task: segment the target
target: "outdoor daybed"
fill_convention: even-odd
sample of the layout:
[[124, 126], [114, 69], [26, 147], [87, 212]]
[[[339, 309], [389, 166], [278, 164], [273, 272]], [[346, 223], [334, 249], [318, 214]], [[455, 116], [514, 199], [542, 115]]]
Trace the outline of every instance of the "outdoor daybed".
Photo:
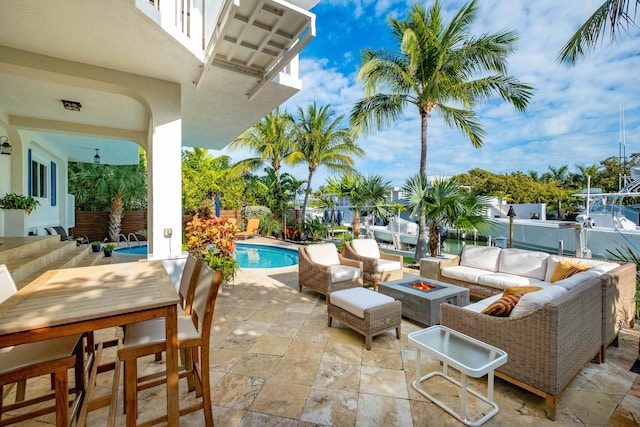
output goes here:
[[602, 288], [602, 347], [601, 356], [604, 361], [606, 347], [616, 340], [621, 327], [628, 325], [633, 327], [636, 302], [636, 266], [632, 263], [623, 263], [594, 259], [581, 259], [519, 249], [504, 249], [493, 247], [466, 245], [460, 255], [454, 258], [441, 260], [438, 265], [437, 272], [433, 272], [433, 263], [420, 261], [421, 276], [469, 288], [472, 297], [483, 298], [502, 293], [507, 286], [525, 286], [530, 285], [544, 287], [550, 286], [552, 277], [560, 261], [589, 266], [588, 270], [579, 273], [570, 279], [582, 283], [594, 278], [599, 278]]

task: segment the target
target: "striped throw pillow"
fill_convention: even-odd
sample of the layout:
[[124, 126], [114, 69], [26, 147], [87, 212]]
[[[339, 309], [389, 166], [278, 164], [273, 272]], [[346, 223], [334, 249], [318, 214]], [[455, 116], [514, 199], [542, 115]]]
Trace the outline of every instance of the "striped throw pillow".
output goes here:
[[497, 300], [486, 308], [480, 313], [487, 314], [492, 316], [501, 317], [508, 317], [513, 308], [516, 306], [522, 295], [517, 295], [511, 294], [503, 297]]

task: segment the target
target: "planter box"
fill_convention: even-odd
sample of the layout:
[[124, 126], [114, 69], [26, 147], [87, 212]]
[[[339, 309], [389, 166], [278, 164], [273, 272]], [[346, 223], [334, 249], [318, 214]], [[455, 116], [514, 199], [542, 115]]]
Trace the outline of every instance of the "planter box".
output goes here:
[[24, 210], [14, 209], [5, 209], [4, 212], [4, 237], [25, 237], [28, 235], [27, 224], [27, 218], [28, 214]]

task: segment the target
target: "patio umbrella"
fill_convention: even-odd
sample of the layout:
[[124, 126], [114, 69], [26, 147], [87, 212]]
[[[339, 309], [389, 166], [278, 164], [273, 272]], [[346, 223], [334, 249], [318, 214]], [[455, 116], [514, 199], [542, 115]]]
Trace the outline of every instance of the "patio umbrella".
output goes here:
[[220, 218], [220, 200], [219, 193], [218, 195], [216, 192], [214, 201], [215, 205], [215, 214], [217, 218]]

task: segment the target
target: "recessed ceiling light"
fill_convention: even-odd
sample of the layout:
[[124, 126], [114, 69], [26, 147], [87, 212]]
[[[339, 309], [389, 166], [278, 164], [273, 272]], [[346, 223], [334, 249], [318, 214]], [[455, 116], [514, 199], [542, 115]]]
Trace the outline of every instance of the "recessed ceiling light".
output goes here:
[[80, 111], [82, 106], [81, 106], [80, 102], [73, 101], [67, 100], [61, 100], [63, 106], [66, 110], [75, 111]]

